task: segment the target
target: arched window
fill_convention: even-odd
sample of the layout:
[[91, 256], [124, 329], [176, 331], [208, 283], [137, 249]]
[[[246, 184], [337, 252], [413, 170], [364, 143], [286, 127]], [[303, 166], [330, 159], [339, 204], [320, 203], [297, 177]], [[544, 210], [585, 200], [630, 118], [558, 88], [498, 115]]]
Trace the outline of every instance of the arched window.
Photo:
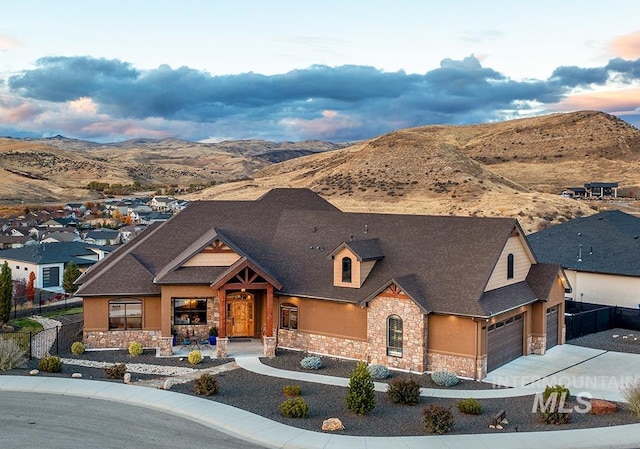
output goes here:
[[280, 327], [283, 329], [297, 330], [298, 326], [298, 307], [293, 304], [286, 303], [281, 305], [280, 322]]
[[392, 315], [387, 318], [387, 355], [401, 357], [403, 352], [403, 321], [398, 315]]
[[510, 253], [507, 258], [507, 279], [513, 279], [514, 277], [514, 255]]
[[351, 258], [347, 257], [342, 258], [342, 282], [349, 283], [353, 282], [352, 281], [352, 262]]
[[113, 300], [109, 301], [109, 330], [131, 330], [142, 329], [142, 301], [135, 299], [123, 299], [121, 300]]

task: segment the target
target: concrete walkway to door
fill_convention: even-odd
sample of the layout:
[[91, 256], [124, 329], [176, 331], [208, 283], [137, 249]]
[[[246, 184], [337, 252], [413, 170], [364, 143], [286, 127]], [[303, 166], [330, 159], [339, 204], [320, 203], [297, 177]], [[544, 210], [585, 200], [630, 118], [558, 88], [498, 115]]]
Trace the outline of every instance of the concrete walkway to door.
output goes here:
[[484, 380], [495, 384], [518, 388], [527, 387], [539, 391], [543, 390], [546, 385], [562, 384], [570, 388], [572, 395], [584, 392], [595, 398], [605, 399], [615, 401], [622, 401], [621, 386], [629, 382], [640, 374], [640, 354], [620, 353], [565, 344], [554, 347], [547, 351], [545, 355], [530, 355], [521, 357], [489, 373]]

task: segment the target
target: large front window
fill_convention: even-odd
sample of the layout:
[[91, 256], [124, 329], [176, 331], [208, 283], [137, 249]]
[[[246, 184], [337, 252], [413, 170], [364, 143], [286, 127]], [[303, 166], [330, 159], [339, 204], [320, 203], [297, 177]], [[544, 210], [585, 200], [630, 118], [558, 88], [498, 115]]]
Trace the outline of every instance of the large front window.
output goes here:
[[173, 302], [174, 320], [174, 324], [178, 325], [199, 324], [207, 324], [207, 302], [206, 298], [175, 298]]
[[115, 300], [109, 302], [109, 330], [121, 330], [142, 329], [142, 301], [132, 299], [130, 300]]
[[387, 320], [387, 355], [401, 357], [403, 352], [403, 323], [401, 318], [396, 315], [390, 315]]
[[283, 304], [281, 307], [281, 328], [285, 329], [296, 330], [298, 329], [298, 307], [294, 305], [290, 304]]

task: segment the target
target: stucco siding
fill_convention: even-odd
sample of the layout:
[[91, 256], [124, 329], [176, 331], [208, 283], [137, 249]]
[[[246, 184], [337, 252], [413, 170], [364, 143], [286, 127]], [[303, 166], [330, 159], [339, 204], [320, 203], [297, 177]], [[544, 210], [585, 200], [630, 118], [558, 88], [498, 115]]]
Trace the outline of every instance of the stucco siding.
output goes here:
[[566, 295], [576, 301], [614, 306], [618, 306], [632, 308], [638, 308], [640, 304], [640, 277], [602, 274], [597, 273], [579, 272], [573, 270], [565, 269], [565, 272], [572, 287], [572, 292]]

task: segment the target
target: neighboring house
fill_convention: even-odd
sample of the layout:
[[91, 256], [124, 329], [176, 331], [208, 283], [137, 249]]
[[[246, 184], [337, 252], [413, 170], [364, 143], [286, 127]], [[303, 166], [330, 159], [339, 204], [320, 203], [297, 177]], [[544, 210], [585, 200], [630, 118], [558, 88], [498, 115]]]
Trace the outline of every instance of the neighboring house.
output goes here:
[[25, 246], [30, 239], [31, 241], [31, 236], [8, 236], [0, 235], [0, 250], [15, 248], [19, 248]]
[[577, 218], [536, 233], [530, 234], [527, 238], [539, 261], [544, 262], [561, 264], [572, 287], [572, 291], [567, 293], [567, 297], [575, 301], [635, 308], [640, 307], [640, 218], [616, 210], [612, 210], [581, 218]]
[[129, 225], [121, 227], [118, 231], [119, 231], [119, 237], [117, 241], [126, 242], [133, 238], [143, 231], [148, 226], [144, 225]]
[[[42, 237], [39, 243], [57, 243], [66, 242], [81, 241], [81, 237], [77, 232], [63, 231], [54, 231], [50, 232], [46, 232]], [[57, 229], [56, 227], [52, 229]]]
[[155, 211], [148, 213], [139, 213], [137, 223], [140, 224], [147, 225], [159, 222], [163, 222], [168, 220], [172, 217], [172, 213], [166, 213]]
[[41, 224], [49, 228], [57, 228], [76, 227], [78, 220], [74, 217], [69, 217], [65, 218], [59, 217], [55, 217], [57, 218], [52, 218]]
[[592, 182], [584, 185], [586, 192], [587, 197], [605, 198], [613, 198], [617, 197], [618, 182]]
[[542, 354], [550, 347], [563, 342], [564, 291], [569, 287], [558, 264], [537, 264], [516, 219], [360, 213], [344, 213], [308, 189], [274, 189], [255, 201], [197, 201], [165, 223], [156, 224], [108, 258], [91, 268], [78, 279], [79, 295], [84, 298], [84, 343], [90, 348], [112, 347], [125, 348], [133, 339], [171, 355], [172, 334], [205, 337], [210, 326], [219, 326], [218, 356], [225, 357], [235, 337], [262, 338], [266, 355], [275, 355], [275, 346], [377, 363], [401, 370], [420, 372], [447, 369], [467, 377], [481, 379], [486, 373], [524, 354]]
[[153, 209], [150, 207], [146, 205], [135, 205], [137, 206], [129, 207], [127, 214], [133, 221], [137, 222], [139, 221], [141, 216], [140, 214], [145, 214], [152, 213]]
[[119, 241], [120, 232], [117, 230], [102, 228], [88, 231], [84, 238], [85, 242], [103, 246], [110, 245], [116, 245]]
[[170, 210], [170, 204], [176, 201], [176, 199], [172, 197], [166, 196], [154, 196], [149, 203], [149, 206], [153, 209], [157, 211], [165, 212]]
[[13, 280], [21, 279], [28, 282], [30, 272], [34, 272], [36, 276], [35, 287], [52, 291], [63, 292], [62, 283], [64, 270], [67, 264], [72, 261], [76, 263], [82, 272], [102, 258], [112, 249], [99, 247], [78, 242], [69, 242], [67, 243], [53, 243], [25, 246], [25, 247], [0, 251], [0, 264], [7, 262], [12, 272]]

